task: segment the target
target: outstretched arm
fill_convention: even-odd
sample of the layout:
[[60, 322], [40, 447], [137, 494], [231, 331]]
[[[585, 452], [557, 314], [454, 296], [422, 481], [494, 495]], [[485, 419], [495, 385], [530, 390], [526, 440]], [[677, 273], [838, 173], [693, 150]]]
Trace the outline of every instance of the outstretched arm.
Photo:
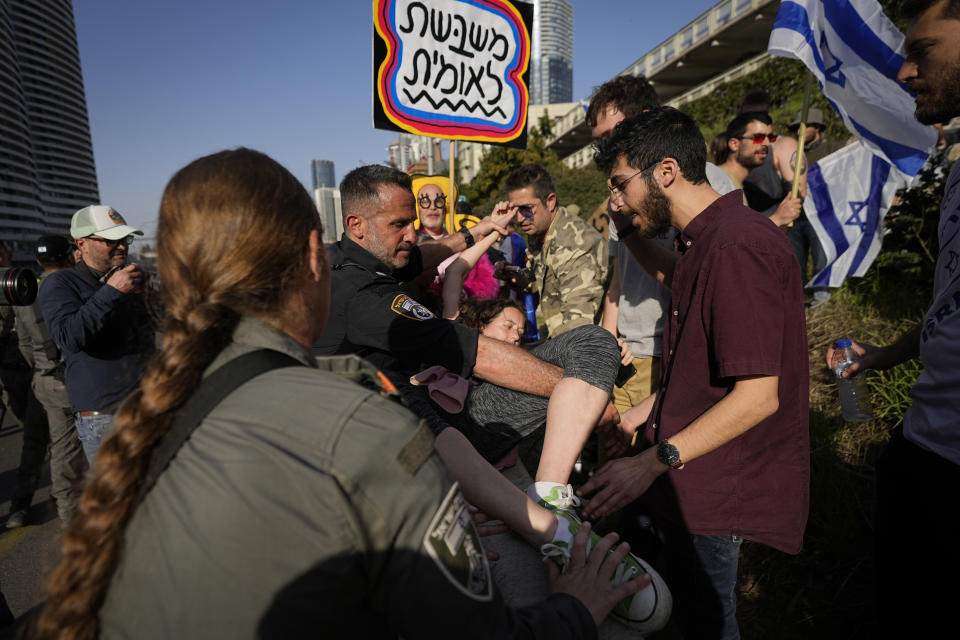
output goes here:
[[452, 320], [457, 318], [459, 310], [459, 305], [464, 282], [470, 272], [489, 248], [501, 237], [499, 233], [491, 232], [471, 247], [463, 251], [446, 269], [443, 276], [442, 301], [443, 317]]
[[563, 369], [536, 357], [527, 351], [511, 344], [480, 335], [478, 343], [476, 362], [473, 368], [473, 374], [496, 385], [542, 397], [549, 397], [562, 377]]
[[[423, 242], [418, 245], [422, 254], [424, 272], [435, 268], [454, 253], [467, 250], [467, 243], [463, 233], [451, 233], [451, 234], [438, 240], [431, 240]], [[479, 242], [493, 232], [497, 232], [502, 235], [507, 235], [505, 226], [515, 213], [509, 206], [509, 202], [496, 204], [492, 213], [477, 224], [469, 228], [468, 232], [473, 238], [475, 242]]]
[[[865, 343], [853, 342], [853, 349], [861, 356], [843, 372], [843, 377], [848, 378], [866, 369], [887, 369], [919, 356], [920, 338], [922, 330], [922, 325], [918, 325], [901, 336], [896, 342], [883, 347], [879, 347]], [[829, 367], [835, 350], [832, 346], [827, 350], [826, 357], [827, 366]]]
[[[736, 379], [733, 390], [716, 404], [668, 440], [679, 450], [681, 461], [687, 463], [716, 449], [749, 430], [778, 410], [778, 390], [779, 378], [775, 376], [748, 376]], [[584, 495], [597, 491], [584, 511], [588, 517], [600, 517], [618, 511], [644, 493], [656, 478], [670, 469], [656, 458], [656, 447], [649, 447], [636, 456], [614, 460], [603, 466], [578, 492]]]

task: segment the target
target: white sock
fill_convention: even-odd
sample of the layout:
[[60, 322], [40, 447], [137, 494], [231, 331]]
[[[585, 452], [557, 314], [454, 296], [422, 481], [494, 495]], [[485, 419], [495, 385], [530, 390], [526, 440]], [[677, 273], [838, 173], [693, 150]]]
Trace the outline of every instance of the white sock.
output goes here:
[[539, 503], [539, 501], [547, 496], [549, 496], [555, 491], [557, 487], [566, 489], [567, 485], [561, 483], [545, 481], [539, 481], [529, 485], [526, 490], [526, 494], [535, 502]]

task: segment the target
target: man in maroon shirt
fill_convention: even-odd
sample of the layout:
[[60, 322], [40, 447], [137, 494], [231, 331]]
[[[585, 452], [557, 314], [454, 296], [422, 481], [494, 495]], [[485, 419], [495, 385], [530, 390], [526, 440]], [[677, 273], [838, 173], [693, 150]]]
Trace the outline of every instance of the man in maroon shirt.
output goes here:
[[[666, 106], [624, 121], [598, 146], [597, 163], [609, 171], [608, 186], [618, 234], [644, 268], [671, 290], [673, 296], [664, 335], [664, 359], [659, 392], [622, 415], [623, 426], [647, 424], [640, 435], [648, 446], [637, 455], [607, 462], [581, 490], [583, 494], [595, 493], [585, 512], [595, 518], [621, 509], [641, 496], [667, 533], [664, 573], [676, 597], [675, 616], [689, 638], [738, 638], [735, 592], [739, 545], [744, 538], [791, 553], [799, 553], [808, 510], [809, 464], [808, 407], [808, 359], [800, 268], [786, 237], [768, 218], [744, 206], [739, 190], [720, 197], [705, 180], [705, 143], [693, 119]], [[680, 232], [680, 254], [646, 240], [670, 224]]]

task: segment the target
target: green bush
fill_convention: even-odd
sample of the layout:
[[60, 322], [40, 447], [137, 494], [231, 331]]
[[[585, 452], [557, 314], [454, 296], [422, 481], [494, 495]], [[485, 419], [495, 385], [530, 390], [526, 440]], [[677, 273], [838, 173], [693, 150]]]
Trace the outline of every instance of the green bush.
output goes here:
[[946, 169], [942, 166], [943, 157], [942, 153], [935, 156], [929, 164], [919, 173], [913, 188], [898, 193], [896, 204], [888, 212], [884, 220], [883, 248], [863, 278], [850, 279], [847, 286], [852, 293], [854, 304], [875, 308], [884, 316], [896, 319], [909, 318], [917, 320], [929, 305], [938, 246], [937, 233], [940, 203], [943, 197]]

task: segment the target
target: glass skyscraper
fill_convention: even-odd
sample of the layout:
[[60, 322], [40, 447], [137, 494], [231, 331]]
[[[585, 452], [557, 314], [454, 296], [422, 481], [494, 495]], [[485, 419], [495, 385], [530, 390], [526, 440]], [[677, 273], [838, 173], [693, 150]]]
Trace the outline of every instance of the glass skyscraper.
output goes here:
[[54, 233], [68, 235], [71, 216], [82, 207], [100, 202], [71, 0], [0, 0], [0, 116], [0, 240], [19, 262], [33, 261], [33, 243], [39, 235]]
[[573, 7], [569, 0], [534, 0], [533, 38], [530, 68], [530, 91], [532, 104], [545, 104], [563, 102], [571, 102], [573, 98]]
[[333, 161], [327, 160], [315, 159], [311, 161], [311, 168], [313, 187], [314, 190], [322, 188], [334, 188], [337, 186], [335, 182], [334, 164]]

